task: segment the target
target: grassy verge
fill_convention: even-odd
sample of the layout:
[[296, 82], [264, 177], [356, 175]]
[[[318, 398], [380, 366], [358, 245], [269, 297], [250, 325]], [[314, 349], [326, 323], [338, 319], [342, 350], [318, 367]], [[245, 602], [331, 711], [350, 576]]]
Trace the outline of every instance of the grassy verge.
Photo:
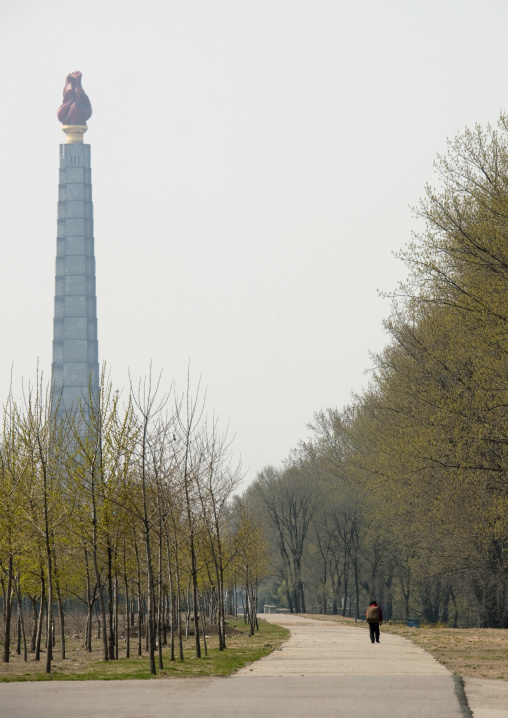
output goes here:
[[[9, 664], [0, 663], [0, 682], [14, 681], [61, 680], [93, 680], [151, 679], [155, 677], [150, 674], [147, 655], [128, 658], [120, 657], [118, 661], [102, 661], [102, 642], [94, 638], [92, 654], [84, 650], [82, 640], [76, 638], [67, 640], [66, 661], [59, 657], [59, 644], [55, 647], [51, 674], [45, 674], [45, 653], [39, 662], [33, 661], [33, 656], [25, 663], [19, 655], [11, 655]], [[241, 622], [229, 624], [236, 631], [226, 638], [227, 649], [219, 652], [217, 636], [207, 637], [208, 656], [204, 655], [202, 644], [202, 659], [195, 658], [195, 644], [193, 636], [184, 641], [184, 661], [170, 662], [169, 648], [163, 647], [163, 659], [164, 669], [158, 670], [157, 678], [205, 676], [227, 676], [244, 666], [265, 656], [278, 648], [287, 638], [290, 632], [286, 629], [260, 620], [259, 625], [260, 629], [253, 637], [249, 637], [247, 627]], [[131, 644], [131, 656], [138, 646]], [[156, 666], [158, 659], [156, 654]]]
[[[437, 626], [424, 626], [418, 629], [384, 622], [381, 631], [403, 636], [426, 650], [449, 670], [459, 676], [508, 680], [508, 631], [501, 629], [456, 629]], [[357, 626], [359, 630], [368, 630], [365, 622], [355, 623], [354, 619], [345, 618], [337, 616], [309, 615], [309, 617]]]

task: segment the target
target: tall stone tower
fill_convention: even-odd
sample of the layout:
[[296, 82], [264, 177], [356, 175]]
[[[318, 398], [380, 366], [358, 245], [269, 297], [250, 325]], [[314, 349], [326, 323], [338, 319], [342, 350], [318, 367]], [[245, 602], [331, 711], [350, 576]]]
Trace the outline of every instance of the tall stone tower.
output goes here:
[[90, 145], [83, 143], [83, 136], [87, 129], [86, 122], [92, 114], [90, 103], [81, 86], [81, 72], [74, 72], [67, 76], [62, 104], [57, 113], [66, 134], [66, 144], [60, 145], [60, 166], [57, 237], [52, 377], [52, 392], [54, 401], [60, 401], [59, 412], [68, 412], [77, 409], [80, 399], [88, 401], [90, 388], [94, 399], [98, 398], [99, 380], [97, 314], [91, 173], [91, 160]]

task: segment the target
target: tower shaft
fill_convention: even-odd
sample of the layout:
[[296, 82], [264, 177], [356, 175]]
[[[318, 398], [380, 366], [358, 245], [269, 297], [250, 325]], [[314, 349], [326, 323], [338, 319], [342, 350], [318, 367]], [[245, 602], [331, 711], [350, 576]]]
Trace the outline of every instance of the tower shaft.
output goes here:
[[54, 320], [52, 379], [54, 400], [60, 401], [60, 411], [68, 412], [77, 409], [80, 399], [89, 400], [89, 388], [94, 398], [98, 398], [99, 382], [97, 313], [91, 172], [91, 145], [76, 143], [60, 145], [60, 165]]

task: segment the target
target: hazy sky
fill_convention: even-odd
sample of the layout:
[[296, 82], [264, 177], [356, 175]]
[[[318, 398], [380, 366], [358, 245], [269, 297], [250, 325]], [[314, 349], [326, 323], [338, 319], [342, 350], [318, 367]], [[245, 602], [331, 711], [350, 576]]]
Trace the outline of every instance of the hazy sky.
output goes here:
[[348, 0], [164, 0], [126, 1], [0, 0], [1, 159], [0, 163], [1, 309], [0, 398], [6, 398], [12, 364], [16, 381], [34, 377], [37, 358], [49, 379], [51, 362], [59, 143], [66, 141], [56, 117], [67, 72], [80, 69], [94, 111], [84, 140], [92, 145], [100, 361], [108, 362], [116, 386], [126, 386], [128, 368], [134, 376], [145, 375], [151, 362], [164, 372], [165, 385], [184, 389], [187, 368], [208, 387], [208, 406], [236, 434], [235, 447], [252, 479], [266, 463], [278, 464], [307, 433], [306, 425], [319, 408], [341, 407], [368, 381], [369, 351], [379, 351], [386, 342], [381, 323], [391, 307], [377, 292], [393, 290], [406, 271], [391, 255], [409, 241], [414, 222], [409, 208], [422, 196], [426, 182], [434, 183], [433, 162], [448, 140], [473, 123], [494, 123], [506, 105], [508, 3], [504, 0]]

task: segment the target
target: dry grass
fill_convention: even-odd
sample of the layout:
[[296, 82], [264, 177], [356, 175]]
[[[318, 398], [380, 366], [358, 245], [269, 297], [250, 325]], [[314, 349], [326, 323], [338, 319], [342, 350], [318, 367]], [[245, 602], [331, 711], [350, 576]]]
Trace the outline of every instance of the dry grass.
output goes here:
[[[405, 637], [426, 650], [454, 674], [467, 677], [508, 680], [508, 631], [501, 629], [458, 629], [429, 626], [414, 628], [393, 624], [384, 623], [381, 630]], [[354, 619], [337, 616], [311, 615], [312, 618], [337, 622], [346, 622], [366, 631], [368, 625], [364, 622], [356, 623]]]
[[[137, 639], [131, 639], [131, 658], [125, 658], [125, 644], [121, 641], [119, 661], [102, 661], [102, 642], [94, 637], [92, 654], [85, 650], [82, 638], [67, 638], [66, 643], [66, 659], [62, 661], [59, 640], [53, 653], [52, 672], [48, 676], [45, 672], [46, 652], [41, 652], [41, 661], [35, 661], [33, 654], [29, 654], [27, 663], [23, 661], [23, 657], [12, 653], [8, 664], [0, 663], [0, 682], [43, 680], [137, 679], [150, 678], [148, 656], [145, 651], [142, 657], [137, 656]], [[219, 652], [217, 635], [207, 636], [208, 657], [204, 653], [203, 641], [201, 641], [202, 659], [195, 658], [195, 639], [191, 637], [184, 641], [184, 661], [170, 661], [169, 647], [163, 647], [163, 660], [164, 668], [158, 671], [158, 677], [228, 675], [248, 663], [255, 661], [277, 649], [287, 638], [289, 632], [284, 628], [260, 621], [260, 629], [252, 638], [248, 634], [248, 629], [241, 620], [230, 625], [231, 630], [227, 640], [227, 649]], [[156, 665], [158, 665], [158, 656], [156, 652]]]
[[383, 625], [384, 630], [390, 633], [395, 633], [409, 639], [429, 652], [441, 663], [452, 672], [460, 676], [471, 677], [508, 680], [508, 631], [501, 629], [459, 629], [436, 627], [422, 627], [418, 629], [401, 626], [393, 626]]

